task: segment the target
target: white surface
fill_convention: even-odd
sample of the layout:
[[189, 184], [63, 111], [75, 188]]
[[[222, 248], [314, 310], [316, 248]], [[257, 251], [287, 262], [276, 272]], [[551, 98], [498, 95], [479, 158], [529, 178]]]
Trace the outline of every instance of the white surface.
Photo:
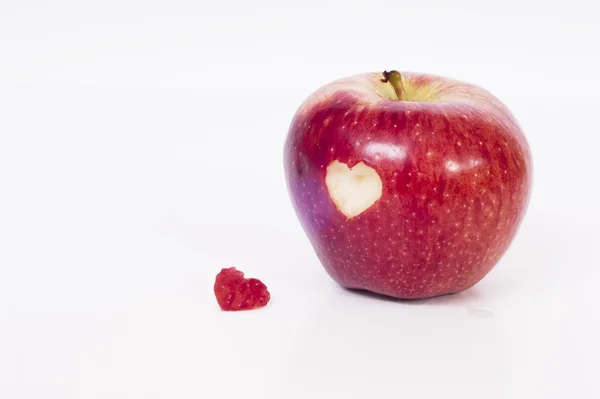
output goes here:
[[[301, 398], [600, 398], [597, 378], [600, 328], [598, 175], [600, 62], [597, 43], [599, 11], [593, 1], [573, 0], [566, 5], [547, 1], [457, 2], [451, 7], [444, 2], [347, 1], [318, 6], [316, 1], [224, 3], [150, 1], [55, 2], [3, 0], [0, 9], [0, 397], [8, 399]], [[534, 154], [535, 184], [530, 209], [514, 245], [493, 272], [475, 288], [459, 295], [418, 303], [388, 301], [346, 292], [334, 284], [321, 268], [290, 207], [282, 174], [282, 145], [291, 117], [302, 100], [321, 84], [349, 74], [393, 68], [436, 73], [477, 83], [495, 93], [514, 111], [529, 139]], [[260, 312], [220, 313], [211, 291], [216, 271], [232, 264], [261, 279], [271, 288], [272, 302]]]

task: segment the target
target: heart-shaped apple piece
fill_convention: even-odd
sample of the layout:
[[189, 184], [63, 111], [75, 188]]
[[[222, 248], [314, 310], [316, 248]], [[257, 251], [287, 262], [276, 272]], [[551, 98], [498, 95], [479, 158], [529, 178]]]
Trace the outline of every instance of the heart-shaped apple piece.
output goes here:
[[360, 162], [350, 168], [344, 163], [335, 160], [327, 166], [326, 177], [326, 184], [330, 197], [340, 212], [348, 218], [354, 217], [362, 213], [374, 204], [382, 196], [382, 182], [380, 177], [375, 170], [362, 162]]
[[229, 268], [223, 268], [216, 277], [214, 285], [214, 292], [218, 303], [222, 310], [229, 311], [234, 311], [249, 310], [263, 307], [267, 305], [270, 300], [270, 294], [265, 284], [259, 280], [254, 278], [245, 278], [244, 273], [238, 270], [234, 266]]

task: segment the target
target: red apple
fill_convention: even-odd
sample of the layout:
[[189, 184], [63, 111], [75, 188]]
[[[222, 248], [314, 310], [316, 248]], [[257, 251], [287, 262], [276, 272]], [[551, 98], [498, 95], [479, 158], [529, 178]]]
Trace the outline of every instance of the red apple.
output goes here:
[[344, 287], [364, 290], [399, 298], [424, 298], [459, 292], [476, 284], [494, 267], [510, 245], [526, 212], [532, 184], [532, 164], [529, 146], [517, 122], [507, 107], [486, 90], [468, 83], [433, 75], [394, 71], [358, 75], [335, 81], [317, 90], [301, 105], [292, 121], [284, 149], [285, 172], [290, 197], [301, 224], [325, 269], [333, 279]]

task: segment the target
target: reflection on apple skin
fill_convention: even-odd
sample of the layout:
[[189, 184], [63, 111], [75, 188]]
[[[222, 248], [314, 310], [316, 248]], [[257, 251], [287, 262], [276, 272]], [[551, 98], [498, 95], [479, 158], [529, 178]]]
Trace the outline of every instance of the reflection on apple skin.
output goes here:
[[391, 143], [380, 142], [374, 141], [376, 142], [370, 142], [366, 144], [363, 151], [366, 158], [375, 161], [379, 160], [381, 157], [386, 158], [394, 162], [399, 162], [403, 161], [406, 157], [407, 152], [405, 148], [401, 146]]

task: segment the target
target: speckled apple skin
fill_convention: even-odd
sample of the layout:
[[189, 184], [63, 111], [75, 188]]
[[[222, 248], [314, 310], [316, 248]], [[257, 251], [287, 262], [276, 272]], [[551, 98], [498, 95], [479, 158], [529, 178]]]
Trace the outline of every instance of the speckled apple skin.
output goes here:
[[[393, 297], [410, 299], [425, 298], [463, 291], [479, 282], [497, 263], [509, 247], [526, 212], [532, 184], [532, 162], [529, 146], [516, 120], [507, 108], [490, 93], [476, 86], [442, 77], [402, 72], [405, 83], [416, 89], [422, 87], [435, 93], [436, 102], [414, 102], [391, 100], [384, 97], [389, 94], [378, 73], [359, 75], [337, 81], [316, 91], [301, 105], [291, 123], [284, 149], [285, 173], [291, 200], [301, 223], [321, 263], [332, 278], [344, 287], [366, 290]], [[334, 159], [352, 166], [361, 161], [376, 170], [383, 182], [382, 196], [369, 208], [359, 215], [349, 219], [338, 210], [329, 195], [325, 182], [326, 168]]]

